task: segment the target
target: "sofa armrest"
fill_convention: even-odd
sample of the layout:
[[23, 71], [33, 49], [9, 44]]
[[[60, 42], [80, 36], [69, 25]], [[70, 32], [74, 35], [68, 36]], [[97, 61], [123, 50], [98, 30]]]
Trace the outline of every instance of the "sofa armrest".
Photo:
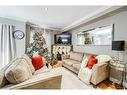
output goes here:
[[91, 84], [92, 82], [95, 86], [96, 85], [104, 80], [109, 77], [109, 68], [108, 63], [98, 63], [100, 64], [95, 64], [92, 69], [92, 73]]
[[[41, 73], [43, 74], [43, 77], [37, 76], [33, 78], [33, 77], [30, 79], [18, 84], [11, 84], [4, 87], [1, 89], [9, 89], [7, 90], [16, 89], [61, 89], [61, 85], [62, 75], [61, 74], [57, 74], [52, 76], [44, 76], [46, 74]], [[39, 75], [41, 75], [40, 73]]]
[[62, 55], [62, 60], [69, 59], [71, 57], [68, 55]]

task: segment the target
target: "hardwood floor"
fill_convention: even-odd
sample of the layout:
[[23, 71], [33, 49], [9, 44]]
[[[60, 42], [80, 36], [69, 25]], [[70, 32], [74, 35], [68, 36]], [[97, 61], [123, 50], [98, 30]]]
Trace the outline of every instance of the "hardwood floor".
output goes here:
[[111, 82], [109, 79], [107, 79], [96, 86], [101, 89], [124, 89], [123, 86], [120, 85], [116, 83]]

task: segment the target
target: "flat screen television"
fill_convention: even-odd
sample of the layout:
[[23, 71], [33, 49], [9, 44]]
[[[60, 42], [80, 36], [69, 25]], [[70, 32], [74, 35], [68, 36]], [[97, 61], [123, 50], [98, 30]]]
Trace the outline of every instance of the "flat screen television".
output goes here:
[[124, 51], [125, 41], [112, 41], [112, 50], [120, 51]]
[[67, 33], [63, 33], [59, 34], [56, 34], [54, 38], [55, 38], [55, 44], [71, 44], [71, 34]]

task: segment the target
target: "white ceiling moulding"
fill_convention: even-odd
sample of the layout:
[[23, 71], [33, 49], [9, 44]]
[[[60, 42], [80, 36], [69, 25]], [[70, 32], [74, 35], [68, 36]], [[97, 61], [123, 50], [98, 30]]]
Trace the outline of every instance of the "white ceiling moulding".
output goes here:
[[123, 6], [105, 6], [107, 7], [103, 7], [92, 13], [87, 16], [84, 17], [74, 22], [61, 30], [64, 31], [62, 32], [67, 31], [71, 30], [71, 29], [81, 25], [82, 24], [87, 23], [87, 22], [99, 17], [105, 15], [105, 14], [120, 8], [121, 7]]
[[27, 21], [26, 23], [34, 27], [38, 27], [50, 30], [55, 31], [59, 31], [60, 33], [61, 28], [47, 27], [49, 26], [38, 24], [31, 22]]
[[61, 28], [49, 27], [46, 28], [48, 29], [56, 31], [59, 31], [60, 33], [61, 29]]

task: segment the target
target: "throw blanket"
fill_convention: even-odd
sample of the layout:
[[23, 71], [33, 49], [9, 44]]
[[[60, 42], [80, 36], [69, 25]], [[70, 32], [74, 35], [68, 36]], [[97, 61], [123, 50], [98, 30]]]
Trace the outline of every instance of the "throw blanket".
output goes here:
[[78, 76], [81, 80], [87, 84], [90, 84], [91, 77], [92, 73], [92, 69], [90, 69], [86, 67], [87, 68], [83, 68], [79, 73]]
[[81, 80], [87, 84], [90, 84], [90, 80], [92, 75], [92, 69], [90, 69], [86, 67], [88, 60], [88, 58], [85, 58], [82, 62], [81, 67], [79, 71], [78, 76], [80, 79]]

